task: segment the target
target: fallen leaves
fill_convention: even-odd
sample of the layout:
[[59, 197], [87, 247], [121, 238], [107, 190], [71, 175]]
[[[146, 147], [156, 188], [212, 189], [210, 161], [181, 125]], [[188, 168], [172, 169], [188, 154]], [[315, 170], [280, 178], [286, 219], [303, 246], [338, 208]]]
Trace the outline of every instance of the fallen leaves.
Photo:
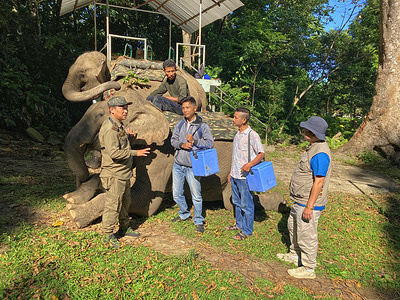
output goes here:
[[58, 227], [63, 225], [65, 223], [60, 219], [59, 219], [53, 223], [52, 226], [54, 227]]

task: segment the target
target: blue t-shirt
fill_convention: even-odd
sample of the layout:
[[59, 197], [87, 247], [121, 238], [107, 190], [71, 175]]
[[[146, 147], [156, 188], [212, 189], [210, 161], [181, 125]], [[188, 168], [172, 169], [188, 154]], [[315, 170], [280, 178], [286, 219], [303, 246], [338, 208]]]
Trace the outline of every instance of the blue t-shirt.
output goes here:
[[321, 176], [326, 177], [330, 162], [330, 158], [329, 157], [326, 153], [319, 153], [312, 157], [312, 158], [310, 162], [311, 170], [313, 171], [313, 175], [316, 176]]

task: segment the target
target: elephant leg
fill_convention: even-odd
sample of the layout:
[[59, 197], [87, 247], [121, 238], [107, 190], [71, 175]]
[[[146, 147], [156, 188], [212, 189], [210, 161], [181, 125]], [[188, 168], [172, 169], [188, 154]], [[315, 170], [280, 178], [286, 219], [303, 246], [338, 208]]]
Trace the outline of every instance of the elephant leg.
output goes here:
[[274, 192], [268, 192], [256, 195], [258, 196], [260, 205], [262, 206], [264, 210], [269, 211], [285, 212], [289, 210], [289, 209], [286, 204], [287, 203], [283, 196], [278, 192], [272, 191]]
[[232, 197], [232, 190], [231, 185], [228, 181], [224, 188], [223, 189], [223, 194], [222, 192], [223, 198], [223, 202], [225, 209], [231, 211], [233, 210]]
[[69, 202], [73, 204], [82, 204], [88, 202], [96, 193], [100, 191], [104, 191], [98, 174], [95, 174], [89, 178], [90, 179], [82, 183], [81, 184], [78, 189], [70, 193], [65, 194], [63, 197], [65, 199]]
[[227, 178], [230, 172], [231, 167], [232, 153], [232, 141], [216, 141], [213, 146], [217, 149], [219, 168], [220, 166], [220, 172], [217, 174], [219, 178], [218, 184], [219, 186], [217, 189], [218, 191], [221, 190], [221, 200], [223, 201], [224, 207], [228, 210], [233, 210], [233, 206], [231, 200], [231, 185], [228, 181]]
[[151, 216], [157, 211], [160, 206], [166, 190], [167, 184], [171, 176], [173, 163], [174, 162], [173, 149], [170, 145], [164, 145], [161, 149], [157, 149], [150, 155], [146, 157], [135, 157], [136, 171], [136, 179], [131, 189], [131, 198], [132, 200], [129, 212], [144, 216]]
[[77, 204], [67, 204], [66, 206], [69, 211], [70, 215], [72, 219], [75, 223], [78, 228], [82, 228], [89, 225], [95, 220], [101, 216], [104, 209], [104, 206], [106, 195], [105, 193], [101, 193], [91, 200], [83, 204], [75, 205]]

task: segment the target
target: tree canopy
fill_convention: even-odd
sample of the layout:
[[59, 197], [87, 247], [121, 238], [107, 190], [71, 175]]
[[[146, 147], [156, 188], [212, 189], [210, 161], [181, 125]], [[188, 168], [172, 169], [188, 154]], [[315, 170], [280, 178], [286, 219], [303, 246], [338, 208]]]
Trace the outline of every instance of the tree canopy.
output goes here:
[[[326, 31], [323, 25], [328, 22], [333, 9], [327, 0], [241, 0], [245, 5], [221, 20], [207, 26], [203, 30], [202, 43], [206, 45], [206, 70], [211, 76], [221, 78], [223, 90], [241, 104], [248, 106], [259, 119], [268, 124], [269, 142], [296, 134], [298, 123], [312, 115], [324, 116], [330, 125], [328, 135], [332, 136], [340, 132], [347, 138], [351, 137], [371, 105], [378, 64], [379, 18], [379, 0], [369, 0], [361, 3], [362, 9], [358, 16], [354, 18], [348, 28]], [[44, 131], [54, 131], [64, 136], [79, 119], [90, 103], [84, 104], [68, 103], [61, 94], [61, 87], [70, 66], [78, 55], [95, 48], [93, 5], [60, 17], [60, 1], [48, 0], [10, 0], [3, 4], [3, 17], [0, 23], [0, 67], [1, 76], [0, 87], [3, 97], [0, 122], [2, 127], [13, 128], [35, 127]], [[117, 34], [141, 37], [147, 37], [152, 48], [153, 60], [165, 60], [168, 56], [169, 20], [163, 16], [116, 9], [111, 9], [110, 20], [112, 31]], [[105, 6], [97, 6], [97, 49], [102, 49], [105, 44]], [[179, 28], [172, 26], [172, 45], [182, 40], [182, 34]], [[113, 51], [124, 54], [124, 42], [113, 44]], [[110, 3], [119, 5], [133, 1], [110, 0]], [[227, 113], [232, 112], [231, 108], [223, 107]], [[140, 45], [132, 43], [133, 49], [137, 49]]]

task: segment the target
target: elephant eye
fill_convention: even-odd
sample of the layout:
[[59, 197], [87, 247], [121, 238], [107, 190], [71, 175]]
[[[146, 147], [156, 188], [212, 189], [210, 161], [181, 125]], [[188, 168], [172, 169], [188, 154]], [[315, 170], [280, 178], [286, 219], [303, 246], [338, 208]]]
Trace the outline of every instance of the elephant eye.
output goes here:
[[86, 82], [87, 81], [86, 76], [84, 73], [79, 73], [78, 75], [79, 79], [81, 82], [82, 84], [82, 82]]

